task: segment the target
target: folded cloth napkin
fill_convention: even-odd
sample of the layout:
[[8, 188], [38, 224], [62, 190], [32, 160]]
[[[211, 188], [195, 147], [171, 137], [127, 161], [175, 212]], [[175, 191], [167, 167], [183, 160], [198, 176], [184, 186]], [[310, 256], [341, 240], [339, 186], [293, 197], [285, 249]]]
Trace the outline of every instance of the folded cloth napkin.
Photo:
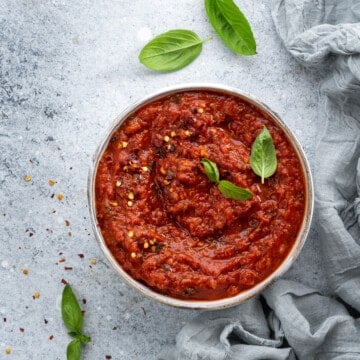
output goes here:
[[[276, 28], [288, 51], [305, 66], [324, 67], [329, 69], [328, 77], [321, 86], [321, 92], [326, 99], [325, 104], [317, 120], [319, 137], [314, 171], [315, 181], [316, 224], [324, 263], [327, 270], [329, 286], [335, 295], [342, 299], [343, 303], [360, 312], [360, 72], [360, 0], [272, 0], [272, 13]], [[264, 292], [263, 296], [253, 299], [234, 308], [220, 311], [203, 313], [185, 326], [176, 337], [176, 347], [164, 351], [157, 359], [164, 360], [230, 360], [234, 359], [251, 360], [291, 359], [308, 360], [351, 360], [360, 359], [360, 320], [350, 315], [345, 305], [332, 298], [323, 296], [315, 290], [292, 281], [279, 280]]]

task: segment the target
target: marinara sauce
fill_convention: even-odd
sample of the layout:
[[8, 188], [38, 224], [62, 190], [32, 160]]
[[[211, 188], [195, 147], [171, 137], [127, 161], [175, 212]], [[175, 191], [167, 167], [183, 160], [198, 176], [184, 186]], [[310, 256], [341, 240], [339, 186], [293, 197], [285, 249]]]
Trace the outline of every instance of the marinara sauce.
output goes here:
[[[96, 177], [96, 209], [97, 219], [107, 246], [124, 270], [135, 279], [162, 294], [182, 299], [214, 300], [233, 296], [256, 285], [272, 273], [284, 260], [294, 243], [303, 220], [306, 201], [306, 190], [302, 166], [295, 150], [280, 127], [266, 114], [255, 106], [237, 97], [214, 91], [187, 91], [171, 95], [143, 106], [133, 114], [114, 132], [98, 165]], [[262, 184], [260, 178], [251, 169], [249, 162], [251, 146], [265, 124], [275, 143], [278, 162], [276, 173]], [[210, 182], [200, 161], [204, 157], [218, 164], [221, 179], [226, 179], [241, 187], [248, 189], [254, 194], [250, 200], [242, 201], [229, 199], [220, 193], [215, 183]]]

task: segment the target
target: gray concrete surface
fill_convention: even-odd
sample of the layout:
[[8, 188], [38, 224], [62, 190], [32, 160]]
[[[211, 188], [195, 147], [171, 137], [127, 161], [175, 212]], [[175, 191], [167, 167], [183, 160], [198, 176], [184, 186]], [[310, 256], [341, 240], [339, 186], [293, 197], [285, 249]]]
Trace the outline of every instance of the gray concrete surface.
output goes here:
[[[144, 68], [137, 60], [139, 51], [148, 39], [161, 32], [176, 28], [190, 28], [203, 37], [215, 35], [206, 18], [202, 1], [90, 0], [2, 0], [0, 4], [0, 254], [0, 359], [63, 359], [69, 338], [61, 320], [59, 303], [64, 279], [71, 282], [80, 300], [85, 298], [85, 330], [93, 340], [84, 350], [83, 359], [105, 359], [106, 354], [115, 359], [155, 359], [160, 349], [174, 342], [175, 335], [185, 322], [194, 316], [195, 312], [170, 308], [147, 299], [124, 284], [110, 267], [96, 243], [89, 220], [86, 191], [88, 170], [92, 155], [102, 135], [114, 117], [131, 102], [164, 86], [193, 81], [222, 83], [237, 87], [263, 100], [282, 116], [299, 138], [311, 162], [315, 151], [315, 120], [319, 109], [318, 82], [322, 75], [302, 68], [286, 53], [275, 32], [267, 0], [236, 1], [250, 20], [258, 45], [258, 56], [244, 58], [234, 55], [216, 38], [205, 44], [201, 56], [187, 68], [172, 74], [157, 74]], [[301, 255], [286, 277], [326, 290], [326, 286], [314, 228]], [[11, 355], [5, 355], [5, 347], [11, 347]], [[47, 182], [54, 178], [57, 183], [51, 187]], [[30, 182], [23, 181], [26, 175], [32, 176]], [[57, 198], [58, 193], [65, 195], [61, 202]], [[41, 297], [33, 299], [34, 292], [39, 292]], [[92, 258], [98, 260], [94, 266], [90, 262]], [[28, 275], [21, 273], [26, 267]], [[67, 265], [73, 270], [64, 270]]]

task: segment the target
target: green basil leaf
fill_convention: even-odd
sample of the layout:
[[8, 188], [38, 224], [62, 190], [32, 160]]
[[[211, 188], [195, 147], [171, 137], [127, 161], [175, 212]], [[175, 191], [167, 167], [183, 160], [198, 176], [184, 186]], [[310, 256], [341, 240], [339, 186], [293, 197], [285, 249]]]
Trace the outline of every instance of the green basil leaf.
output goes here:
[[78, 332], [72, 331], [68, 333], [68, 335], [74, 338], [77, 338], [79, 334]]
[[252, 145], [250, 160], [250, 165], [255, 174], [261, 177], [261, 182], [264, 183], [264, 179], [270, 177], [275, 173], [277, 166], [277, 160], [275, 147], [271, 135], [265, 125], [262, 131], [257, 137]]
[[72, 332], [76, 332], [80, 333], [82, 329], [83, 325], [83, 316], [78, 302], [71, 288], [70, 284], [67, 284], [64, 289], [62, 295], [62, 301], [61, 305], [62, 317], [65, 324], [68, 329]]
[[205, 0], [205, 6], [207, 14], [211, 24], [219, 36], [228, 47], [236, 53], [242, 55], [252, 55], [256, 54], [256, 43], [249, 23], [244, 15], [235, 4], [232, 0]]
[[162, 72], [168, 72], [178, 70], [184, 67], [193, 61], [200, 53], [202, 49], [202, 43], [206, 40], [202, 40], [193, 31], [179, 29], [177, 30], [171, 30], [157, 36], [147, 44], [145, 46], [140, 52], [139, 57], [140, 62], [150, 69]]
[[226, 197], [236, 200], [246, 200], [251, 199], [253, 195], [252, 192], [246, 189], [240, 187], [227, 180], [221, 180], [218, 185], [218, 188], [222, 194]]
[[81, 350], [81, 345], [80, 340], [76, 339], [75, 339], [68, 344], [67, 349], [67, 360], [80, 360]]
[[208, 159], [205, 158], [200, 161], [203, 164], [205, 172], [208, 177], [210, 181], [218, 183], [220, 180], [220, 178], [219, 171], [216, 164]]
[[91, 340], [91, 338], [89, 336], [81, 334], [79, 334], [77, 338], [84, 344], [86, 344], [90, 342]]

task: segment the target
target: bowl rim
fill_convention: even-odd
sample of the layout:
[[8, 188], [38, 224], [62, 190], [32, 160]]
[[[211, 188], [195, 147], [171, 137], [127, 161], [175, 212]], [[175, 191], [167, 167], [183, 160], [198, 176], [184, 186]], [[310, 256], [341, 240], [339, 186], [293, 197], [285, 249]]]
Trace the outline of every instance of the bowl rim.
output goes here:
[[[87, 192], [91, 223], [99, 246], [112, 266], [122, 278], [132, 287], [136, 289], [146, 296], [161, 303], [181, 308], [209, 310], [221, 309], [237, 305], [259, 294], [285, 273], [289, 269], [296, 259], [304, 245], [310, 229], [314, 208], [314, 188], [310, 165], [302, 147], [294, 134], [278, 114], [257, 98], [234, 87], [213, 83], [186, 83], [163, 88], [136, 101], [122, 111], [112, 122], [106, 131], [104, 136], [95, 150], [88, 175]], [[295, 149], [302, 166], [306, 188], [306, 205], [302, 224], [294, 244], [286, 257], [274, 272], [253, 287], [231, 297], [215, 300], [187, 300], [175, 298], [158, 293], [131, 277], [116, 260], [108, 248], [102, 235], [101, 230], [97, 222], [95, 206], [95, 181], [98, 164], [105, 150], [112, 135], [132, 113], [136, 112], [140, 108], [152, 102], [173, 94], [188, 91], [210, 91], [219, 92], [240, 98], [257, 107], [271, 117], [274, 122], [283, 130], [286, 136]]]

